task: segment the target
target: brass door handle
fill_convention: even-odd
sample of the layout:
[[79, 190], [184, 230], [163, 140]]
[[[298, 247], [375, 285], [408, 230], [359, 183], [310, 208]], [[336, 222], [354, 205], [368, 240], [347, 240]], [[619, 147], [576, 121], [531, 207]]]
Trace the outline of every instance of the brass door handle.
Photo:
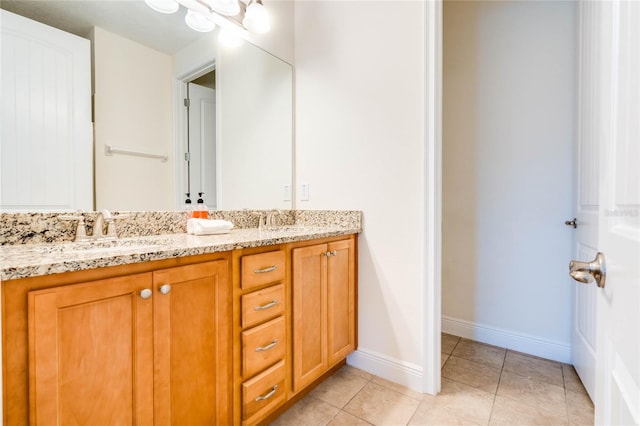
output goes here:
[[569, 263], [570, 274], [573, 279], [579, 282], [587, 284], [593, 279], [595, 280], [599, 288], [604, 288], [606, 275], [606, 267], [604, 255], [600, 252], [598, 252], [595, 259], [590, 262], [584, 262], [573, 260]]

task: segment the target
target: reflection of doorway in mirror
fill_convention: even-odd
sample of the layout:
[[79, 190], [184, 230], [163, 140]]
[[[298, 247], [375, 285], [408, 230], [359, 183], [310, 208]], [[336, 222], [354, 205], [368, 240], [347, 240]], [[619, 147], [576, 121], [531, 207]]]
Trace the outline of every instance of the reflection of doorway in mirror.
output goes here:
[[204, 192], [203, 198], [208, 208], [213, 209], [217, 208], [216, 201], [216, 114], [215, 91], [215, 69], [187, 83], [187, 103], [188, 137], [187, 147], [188, 151], [187, 172], [187, 192], [191, 192], [191, 197], [195, 201], [199, 192]]

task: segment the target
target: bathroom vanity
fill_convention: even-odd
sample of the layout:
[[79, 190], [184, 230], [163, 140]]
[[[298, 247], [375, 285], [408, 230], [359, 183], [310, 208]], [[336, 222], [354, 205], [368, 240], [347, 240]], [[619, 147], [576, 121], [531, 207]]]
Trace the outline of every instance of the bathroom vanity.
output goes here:
[[230, 234], [195, 237], [183, 233], [121, 239], [109, 244], [80, 246], [70, 243], [2, 246], [3, 408], [4, 425], [27, 424], [256, 424], [272, 418], [340, 366], [357, 345], [356, 308], [357, 235], [361, 226], [293, 225], [264, 230], [235, 228]]

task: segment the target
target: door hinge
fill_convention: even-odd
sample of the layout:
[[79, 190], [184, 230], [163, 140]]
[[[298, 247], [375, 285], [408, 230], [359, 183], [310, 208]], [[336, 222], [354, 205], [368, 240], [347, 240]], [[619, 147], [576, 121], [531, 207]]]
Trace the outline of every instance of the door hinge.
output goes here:
[[184, 156], [185, 160], [185, 161], [189, 162], [190, 160], [190, 152], [185, 152]]
[[188, 108], [190, 107], [190, 100], [189, 98], [185, 98], [184, 101], [184, 106]]

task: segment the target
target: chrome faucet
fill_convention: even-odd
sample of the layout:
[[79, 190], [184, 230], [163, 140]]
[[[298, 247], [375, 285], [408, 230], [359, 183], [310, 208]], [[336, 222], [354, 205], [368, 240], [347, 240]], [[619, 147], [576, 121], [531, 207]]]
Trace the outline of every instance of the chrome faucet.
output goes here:
[[[128, 215], [122, 214], [114, 216], [106, 209], [102, 209], [98, 214], [93, 226], [93, 235], [87, 235], [84, 217], [80, 211], [80, 215], [62, 215], [57, 217], [63, 220], [77, 220], [78, 224], [76, 230], [76, 235], [74, 241], [79, 242], [83, 241], [102, 240], [113, 240], [117, 239], [117, 233], [115, 223], [115, 219], [122, 219], [130, 216]], [[105, 222], [107, 226], [107, 231], [104, 230]]]
[[277, 226], [277, 223], [276, 218], [281, 215], [281, 211], [278, 209], [272, 209], [271, 211], [267, 212], [266, 221], [265, 219], [266, 224], [268, 227], [272, 227]]

